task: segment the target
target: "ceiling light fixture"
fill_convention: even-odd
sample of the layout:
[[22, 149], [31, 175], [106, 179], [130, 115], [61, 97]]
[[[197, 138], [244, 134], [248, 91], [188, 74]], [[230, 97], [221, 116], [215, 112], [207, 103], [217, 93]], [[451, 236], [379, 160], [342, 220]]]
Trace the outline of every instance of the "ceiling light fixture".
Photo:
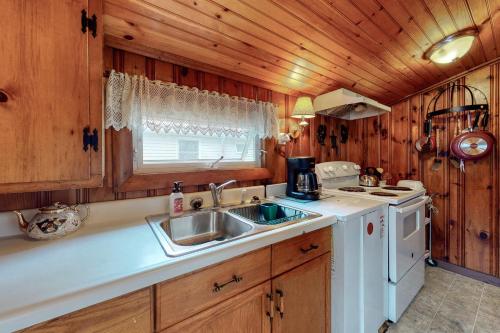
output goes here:
[[314, 118], [315, 116], [315, 112], [313, 106], [311, 97], [307, 96], [302, 96], [297, 99], [293, 112], [294, 113], [290, 116], [293, 118], [298, 118], [302, 120], [298, 124], [303, 128], [308, 125], [307, 121], [304, 120], [307, 118]]
[[476, 29], [466, 29], [447, 36], [429, 48], [424, 54], [424, 59], [428, 59], [435, 63], [444, 64], [451, 63], [463, 57], [470, 49], [478, 33]]

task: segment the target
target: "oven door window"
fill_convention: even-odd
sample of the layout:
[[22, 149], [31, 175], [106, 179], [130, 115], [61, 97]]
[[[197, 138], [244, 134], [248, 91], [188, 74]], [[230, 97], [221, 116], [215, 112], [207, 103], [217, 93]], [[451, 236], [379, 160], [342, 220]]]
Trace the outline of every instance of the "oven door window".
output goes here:
[[405, 217], [404, 216], [403, 227], [403, 239], [406, 239], [412, 236], [412, 234], [413, 234], [418, 231], [417, 228], [418, 228], [417, 217], [417, 212], [415, 212], [411, 214]]

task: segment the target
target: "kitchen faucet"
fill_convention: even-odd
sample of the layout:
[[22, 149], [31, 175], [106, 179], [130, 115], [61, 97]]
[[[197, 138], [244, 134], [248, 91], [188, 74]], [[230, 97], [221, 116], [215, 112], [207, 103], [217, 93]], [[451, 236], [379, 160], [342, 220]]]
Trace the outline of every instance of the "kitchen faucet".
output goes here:
[[216, 208], [220, 207], [220, 204], [222, 192], [225, 186], [236, 182], [236, 180], [229, 180], [225, 182], [218, 186], [217, 187], [214, 183], [210, 183], [209, 186], [212, 195], [213, 201], [213, 207]]

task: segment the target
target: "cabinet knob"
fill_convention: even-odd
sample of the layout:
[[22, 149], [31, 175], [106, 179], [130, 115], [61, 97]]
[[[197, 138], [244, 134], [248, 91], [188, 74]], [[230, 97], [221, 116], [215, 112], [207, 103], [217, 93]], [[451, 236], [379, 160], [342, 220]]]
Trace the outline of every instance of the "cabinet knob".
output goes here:
[[8, 100], [8, 96], [5, 91], [1, 90], [0, 91], [0, 103], [6, 103]]

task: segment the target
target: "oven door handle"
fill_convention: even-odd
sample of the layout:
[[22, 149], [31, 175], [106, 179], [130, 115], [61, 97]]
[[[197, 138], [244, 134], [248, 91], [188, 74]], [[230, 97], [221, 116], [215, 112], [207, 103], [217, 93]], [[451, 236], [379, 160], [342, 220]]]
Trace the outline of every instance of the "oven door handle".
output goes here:
[[423, 196], [417, 203], [401, 208], [396, 208], [396, 212], [401, 214], [405, 214], [408, 212], [415, 210], [421, 206], [427, 203], [429, 198], [428, 196]]

